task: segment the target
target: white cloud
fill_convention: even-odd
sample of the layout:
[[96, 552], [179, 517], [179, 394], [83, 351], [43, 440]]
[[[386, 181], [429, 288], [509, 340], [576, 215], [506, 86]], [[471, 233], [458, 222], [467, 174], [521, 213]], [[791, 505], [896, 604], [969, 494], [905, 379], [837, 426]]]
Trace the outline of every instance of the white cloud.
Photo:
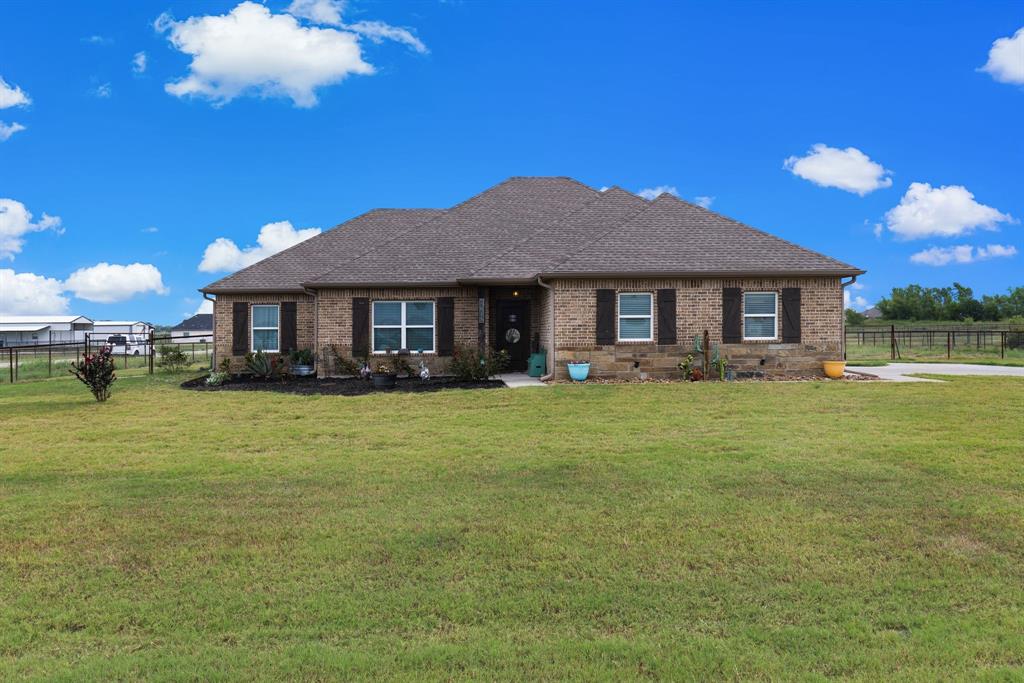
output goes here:
[[345, 3], [340, 0], [294, 0], [285, 11], [296, 17], [305, 19], [317, 24], [336, 25], [342, 24], [342, 14]]
[[204, 314], [209, 314], [213, 313], [213, 302], [208, 300], [204, 299], [200, 304], [193, 314], [193, 315]]
[[977, 228], [996, 230], [998, 223], [1014, 221], [1012, 217], [993, 208], [976, 202], [973, 195], [963, 186], [956, 185], [933, 188], [930, 184], [914, 182], [909, 188], [897, 206], [884, 214], [888, 229], [902, 239], [913, 239], [935, 236], [947, 237], [965, 234]]
[[679, 193], [676, 187], [672, 186], [663, 185], [658, 187], [640, 189], [636, 194], [642, 198], [650, 201], [665, 193], [679, 197]]
[[0, 269], [0, 302], [0, 315], [65, 314], [68, 309], [68, 299], [62, 295], [63, 287], [61, 281], [30, 273], [17, 273], [11, 269]]
[[16, 122], [9, 124], [9, 125], [2, 121], [0, 121], [0, 142], [3, 142], [7, 140], [13, 135], [18, 132], [26, 130], [26, 127]]
[[378, 21], [362, 21], [351, 24], [345, 25], [343, 27], [368, 38], [373, 42], [380, 43], [385, 39], [392, 40], [406, 45], [421, 54], [427, 54], [429, 51], [425, 44], [408, 29], [394, 26]]
[[875, 223], [872, 231], [874, 236], [877, 238], [881, 238], [883, 231], [883, 225], [880, 223]]
[[942, 266], [950, 263], [967, 264], [996, 258], [1013, 256], [1018, 252], [1015, 247], [1008, 245], [991, 244], [984, 247], [976, 247], [969, 245], [960, 245], [949, 247], [933, 247], [911, 255], [910, 260], [914, 263], [933, 266]]
[[10, 85], [0, 76], [0, 109], [4, 109], [19, 106], [26, 106], [31, 104], [31, 100], [27, 94], [19, 87]]
[[140, 232], [147, 233], [156, 233], [160, 230], [157, 227], [153, 226], [148, 226], [150, 227], [143, 228]]
[[710, 209], [715, 197], [711, 196], [698, 196], [694, 198], [694, 202], [698, 205], [706, 209]]
[[784, 169], [802, 178], [824, 187], [833, 187], [863, 196], [877, 189], [890, 187], [892, 183], [889, 172], [858, 149], [851, 147], [844, 149], [833, 148], [821, 143], [812, 146], [811, 150], [803, 157], [790, 156], [784, 162]]
[[110, 83], [103, 83], [88, 91], [90, 94], [98, 98], [105, 99], [109, 98], [112, 94], [112, 87]]
[[137, 74], [145, 73], [147, 66], [147, 54], [143, 51], [135, 53], [132, 59], [132, 71]]
[[1024, 85], [1024, 26], [1011, 37], [998, 38], [993, 44], [990, 50], [987, 63], [980, 70], [989, 73], [993, 79], [1000, 82]]
[[243, 268], [296, 244], [321, 233], [320, 228], [311, 228], [296, 230], [289, 221], [281, 221], [264, 225], [260, 230], [257, 239], [258, 246], [251, 246], [241, 249], [231, 239], [220, 237], [207, 246], [198, 269], [203, 272], [234, 271]]
[[334, 29], [302, 26], [290, 14], [273, 14], [264, 6], [246, 0], [225, 15], [198, 16], [178, 22], [165, 13], [155, 23], [157, 30], [168, 33], [168, 39], [175, 48], [192, 57], [187, 76], [165, 85], [166, 92], [179, 97], [194, 96], [210, 99], [215, 105], [222, 105], [237, 97], [251, 93], [264, 97], [288, 97], [298, 107], [311, 107], [317, 104], [316, 88], [338, 83], [351, 74], [371, 75], [375, 69], [363, 60], [357, 34]]
[[79, 298], [98, 303], [112, 303], [126, 300], [137, 294], [151, 292], [163, 295], [170, 291], [164, 286], [160, 271], [154, 266], [150, 264], [135, 263], [127, 265], [111, 264], [102, 262], [94, 266], [79, 269], [72, 273], [64, 283], [64, 288]]
[[862, 311], [870, 307], [870, 303], [861, 295], [853, 296], [848, 289], [844, 289], [843, 292], [844, 304], [844, 308], [851, 308], [855, 310]]
[[343, 23], [342, 16], [346, 4], [340, 0], [294, 0], [285, 11], [293, 16], [304, 19], [316, 24], [335, 26], [359, 34], [378, 44], [385, 40], [392, 40], [407, 45], [417, 52], [424, 54], [430, 52], [424, 43], [407, 28], [393, 26], [381, 21], [361, 21], [349, 24]]
[[86, 43], [98, 45], [103, 45], [113, 43], [113, 39], [108, 38], [101, 35], [94, 34], [83, 38], [81, 40]]
[[20, 202], [7, 198], [0, 198], [0, 259], [6, 258], [12, 260], [15, 254], [20, 252], [24, 243], [23, 236], [28, 233], [52, 229], [59, 230], [61, 221], [59, 217], [50, 216], [44, 213], [38, 222], [32, 222], [33, 214]]

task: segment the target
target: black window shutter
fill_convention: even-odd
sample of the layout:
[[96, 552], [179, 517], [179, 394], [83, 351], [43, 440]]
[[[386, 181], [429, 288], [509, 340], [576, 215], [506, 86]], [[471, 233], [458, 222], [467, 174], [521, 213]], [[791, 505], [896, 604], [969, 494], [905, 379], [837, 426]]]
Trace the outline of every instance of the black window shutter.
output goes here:
[[609, 289], [597, 289], [596, 294], [596, 344], [601, 345], [611, 345], [615, 343], [616, 333], [616, 324], [615, 320], [616, 312], [616, 297], [615, 290]]
[[356, 297], [352, 299], [352, 353], [354, 358], [361, 358], [369, 355], [369, 302], [368, 298], [362, 297]]
[[737, 288], [722, 288], [722, 343], [742, 343], [742, 326], [740, 304], [741, 290]]
[[249, 304], [246, 302], [233, 302], [232, 307], [232, 355], [236, 356], [245, 355], [249, 350], [249, 327], [248, 322]]
[[282, 302], [280, 306], [281, 322], [280, 320], [281, 328], [280, 332], [281, 336], [280, 347], [283, 352], [289, 352], [297, 349], [297, 309], [296, 302]]
[[676, 313], [676, 289], [658, 289], [657, 294], [657, 322], [658, 328], [657, 332], [658, 344], [677, 344]]
[[437, 301], [437, 352], [439, 356], [452, 356], [454, 353], [454, 297], [439, 297]]
[[801, 339], [801, 317], [800, 313], [801, 303], [801, 288], [783, 288], [782, 293], [782, 339], [783, 343], [799, 343]]

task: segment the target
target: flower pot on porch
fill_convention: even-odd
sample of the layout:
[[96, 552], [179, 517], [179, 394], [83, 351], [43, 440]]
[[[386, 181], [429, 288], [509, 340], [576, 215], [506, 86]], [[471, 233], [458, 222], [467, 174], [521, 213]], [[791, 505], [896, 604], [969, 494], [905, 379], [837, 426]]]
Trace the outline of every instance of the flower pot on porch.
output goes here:
[[295, 376], [309, 376], [314, 374], [314, 366], [310, 365], [290, 365], [290, 373]]
[[589, 362], [576, 363], [570, 362], [567, 365], [569, 376], [574, 381], [581, 382], [586, 380], [589, 374], [590, 366]]
[[823, 368], [827, 377], [834, 379], [839, 379], [843, 377], [845, 369], [846, 361], [832, 360], [834, 361], [823, 361]]
[[397, 374], [393, 373], [372, 373], [372, 379], [374, 388], [378, 389], [393, 388], [396, 384]]

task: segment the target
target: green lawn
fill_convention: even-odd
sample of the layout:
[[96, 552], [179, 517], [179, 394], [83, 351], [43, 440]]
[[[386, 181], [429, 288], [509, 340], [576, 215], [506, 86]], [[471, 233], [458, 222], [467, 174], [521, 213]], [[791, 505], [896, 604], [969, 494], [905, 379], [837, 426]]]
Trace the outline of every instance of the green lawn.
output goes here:
[[177, 377], [124, 377], [107, 405], [98, 405], [72, 380], [55, 380], [0, 387], [0, 678], [223, 680], [284, 679], [824, 679], [1003, 679], [1024, 677], [1024, 380], [961, 378], [943, 384], [779, 383], [559, 386], [550, 389], [457, 391], [353, 398], [180, 391]]

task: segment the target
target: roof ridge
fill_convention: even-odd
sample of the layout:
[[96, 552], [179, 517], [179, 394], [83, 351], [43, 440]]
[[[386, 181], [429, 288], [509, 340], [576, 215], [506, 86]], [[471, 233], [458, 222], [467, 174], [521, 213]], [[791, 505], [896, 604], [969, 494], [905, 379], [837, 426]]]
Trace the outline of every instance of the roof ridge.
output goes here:
[[[551, 268], [554, 269], [590, 247], [593, 243], [602, 239], [617, 230], [630, 223], [639, 216], [652, 208], [653, 202], [646, 202], [635, 212], [631, 214], [625, 219], [614, 226], [602, 232], [579, 248], [564, 255], [552, 263]], [[644, 202], [643, 198], [631, 193], [626, 190], [622, 191]]]
[[814, 255], [828, 259], [844, 266], [856, 269], [854, 266], [817, 251], [808, 248], [774, 234], [750, 225], [731, 217], [709, 209], [674, 195], [668, 195], [676, 201], [705, 213], [713, 215], [735, 224], [741, 227], [776, 240], [803, 251]]

